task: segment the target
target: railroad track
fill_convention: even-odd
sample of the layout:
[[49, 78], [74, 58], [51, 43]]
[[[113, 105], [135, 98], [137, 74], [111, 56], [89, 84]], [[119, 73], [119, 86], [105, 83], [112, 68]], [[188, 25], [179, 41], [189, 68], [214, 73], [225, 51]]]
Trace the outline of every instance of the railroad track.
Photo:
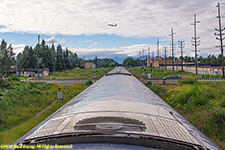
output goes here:
[[[89, 80], [87, 79], [41, 79], [37, 80], [23, 80], [21, 81], [28, 82], [38, 82], [55, 83], [59, 84], [70, 85], [80, 83], [85, 83]], [[222, 82], [224, 81], [225, 83], [225, 79], [221, 78], [206, 78], [204, 79], [196, 79], [200, 82], [210, 82], [214, 81], [218, 82]], [[141, 79], [139, 80], [143, 83], [146, 83], [150, 81], [153, 83], [162, 83], [164, 81], [163, 78], [155, 78], [151, 79]], [[171, 80], [166, 80], [166, 83], [174, 83], [184, 79], [169, 79]], [[94, 82], [97, 80], [91, 80]]]
[[[38, 80], [23, 80], [21, 81], [28, 82], [39, 82], [54, 83], [67, 85], [70, 85], [78, 83], [85, 83], [89, 80], [87, 79], [40, 79]], [[91, 80], [94, 82], [97, 80]]]
[[[199, 82], [210, 82], [214, 81], [219, 82], [225, 82], [225, 79], [221, 78], [206, 78], [202, 79], [204, 78], [199, 79], [201, 78], [197, 79]], [[161, 77], [161, 80], [160, 78], [156, 78], [154, 79], [142, 79], [141, 82], [146, 83], [150, 81], [153, 83], [162, 83], [164, 81]], [[177, 82], [182, 80], [184, 79], [169, 79], [171, 80], [166, 80], [167, 83], [172, 83]]]

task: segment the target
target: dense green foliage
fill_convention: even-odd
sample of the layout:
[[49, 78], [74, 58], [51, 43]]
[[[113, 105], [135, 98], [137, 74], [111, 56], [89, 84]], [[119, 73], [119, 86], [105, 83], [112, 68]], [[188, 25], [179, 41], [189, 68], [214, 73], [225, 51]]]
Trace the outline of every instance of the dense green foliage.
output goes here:
[[144, 63], [139, 59], [127, 58], [125, 60], [124, 58], [123, 65], [123, 66], [128, 67], [134, 67], [139, 66]]
[[164, 85], [147, 83], [146, 85], [150, 88], [157, 94], [161, 97], [174, 108], [179, 112], [196, 127], [206, 135], [209, 137], [219, 145], [225, 148], [225, 90], [225, 82], [202, 82], [190, 84], [192, 80], [188, 80], [180, 84], [181, 83], [168, 84]]
[[[222, 76], [204, 75], [197, 75], [183, 71], [175, 71], [174, 75], [175, 74], [181, 75], [183, 79], [176, 83], [168, 83], [164, 85], [160, 84], [154, 84], [151, 82], [146, 83], [146, 87], [147, 86], [158, 95], [168, 103], [196, 127], [217, 144], [223, 148], [225, 148], [225, 87], [225, 82], [198, 82], [195, 78], [205, 78], [220, 77]], [[162, 78], [169, 75], [173, 74], [173, 72], [169, 70], [164, 70], [162, 73], [162, 70], [155, 68], [151, 71], [151, 68], [146, 68], [144, 72], [145, 74], [153, 72], [153, 78]], [[136, 67], [134, 68], [128, 68], [130, 72], [138, 78], [142, 80], [143, 70], [141, 67]]]
[[98, 58], [96, 57], [95, 59], [91, 60], [92, 59], [85, 61], [87, 62], [91, 62], [95, 64], [97, 68], [104, 67], [113, 67], [118, 66], [118, 63], [112, 59], [108, 58]]
[[197, 59], [199, 60], [201, 64], [221, 64], [222, 62], [222, 55], [218, 55], [218, 57], [217, 57], [214, 55], [209, 55], [208, 57], [204, 58], [201, 56]]
[[15, 54], [13, 53], [13, 49], [11, 45], [7, 46], [7, 42], [6, 44], [5, 40], [2, 40], [1, 44], [0, 45], [0, 87], [3, 83], [3, 79], [4, 77], [8, 77], [9, 73], [10, 75], [11, 68], [14, 63], [14, 56]]
[[72, 68], [80, 65], [80, 61], [78, 58], [77, 54], [72, 52], [66, 48], [66, 50], [63, 50], [61, 45], [59, 44], [55, 50], [55, 46], [53, 45], [50, 47], [46, 44], [44, 40], [42, 40], [41, 44], [37, 44], [34, 48], [32, 47], [26, 46], [23, 51], [23, 52], [18, 54], [17, 58], [18, 60], [17, 64], [19, 69], [34, 69], [38, 67], [38, 57], [39, 59], [39, 67], [42, 68], [49, 68], [50, 72], [55, 71], [60, 71], [68, 69], [72, 69]]
[[58, 87], [62, 88], [63, 95], [62, 104], [64, 104], [70, 100], [84, 89], [86, 87], [82, 84], [76, 84], [69, 86], [58, 85], [54, 84], [40, 83], [35, 83], [15, 81], [4, 83], [4, 87], [0, 91], [0, 144], [10, 144], [12, 143], [43, 120], [60, 107], [57, 103], [47, 110], [46, 109], [46, 113], [40, 114], [42, 116], [36, 116], [38, 112], [42, 111], [45, 108], [57, 100], [56, 92]]
[[56, 72], [51, 75], [52, 76], [44, 77], [44, 79], [92, 79], [95, 75], [97, 79], [101, 78], [103, 76], [111, 70], [113, 69], [111, 68], [98, 68], [96, 69], [79, 69], [67, 70], [63, 72]]
[[[209, 55], [209, 56], [205, 58], [201, 56], [198, 59], [198, 60], [200, 63], [201, 64], [207, 64], [216, 65], [214, 64], [219, 65], [222, 63], [222, 55], [218, 55], [218, 57], [217, 57], [214, 55]], [[128, 67], [142, 66], [145, 62], [146, 65], [146, 60], [147, 56], [144, 56], [145, 59], [141, 58], [136, 59], [131, 57], [124, 59], [123, 64], [123, 66]], [[185, 57], [178, 57], [180, 58], [175, 57], [174, 59], [177, 60], [182, 60], [182, 58], [186, 62], [194, 62], [195, 60], [195, 58], [194, 57], [186, 56]], [[168, 59], [166, 60], [172, 60], [172, 57], [170, 56], [166, 58]], [[163, 60], [165, 59], [163, 58], [162, 58]], [[225, 60], [225, 57], [224, 58]]]
[[189, 78], [185, 79], [178, 81], [182, 84], [194, 84], [198, 82], [198, 80], [196, 79]]
[[[48, 90], [46, 89], [53, 88], [53, 85], [48, 85], [45, 83], [27, 83], [17, 82], [13, 81], [15, 82], [8, 82], [4, 83], [3, 87], [1, 90], [2, 96], [0, 100], [0, 131], [10, 128], [23, 122], [50, 104], [54, 101], [56, 97], [54, 96], [51, 98], [47, 96], [48, 94]], [[44, 96], [46, 96], [46, 98], [40, 98]]]

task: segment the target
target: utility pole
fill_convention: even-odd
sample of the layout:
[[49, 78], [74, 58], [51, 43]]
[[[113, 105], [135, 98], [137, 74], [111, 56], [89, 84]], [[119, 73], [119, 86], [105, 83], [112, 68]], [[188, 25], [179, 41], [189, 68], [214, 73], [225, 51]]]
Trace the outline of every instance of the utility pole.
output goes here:
[[144, 52], [144, 48], [142, 51], [143, 56], [142, 60], [143, 64], [143, 68], [145, 65], [145, 59]]
[[159, 45], [160, 47], [159, 43], [160, 44], [159, 38], [157, 38], [157, 57], [161, 56], [160, 55], [160, 50]]
[[141, 55], [141, 51], [139, 51], [139, 62], [141, 67], [142, 63], [141, 58], [142, 60]]
[[225, 38], [222, 36], [225, 35], [225, 33], [222, 32], [225, 30], [225, 28], [222, 29], [221, 16], [221, 14], [220, 9], [221, 5], [219, 2], [218, 5], [215, 7], [218, 7], [218, 14], [217, 18], [219, 18], [219, 29], [216, 28], [215, 30], [220, 33], [215, 33], [215, 35], [220, 36], [215, 38], [220, 41], [220, 46], [216, 46], [219, 47], [221, 50], [222, 59], [221, 61], [222, 65], [221, 63], [222, 67], [222, 72], [223, 78], [225, 77], [224, 66], [224, 48], [223, 41]]
[[37, 46], [38, 50], [37, 62], [38, 74], [38, 80], [39, 78], [39, 68], [40, 58], [39, 57], [40, 53], [39, 55], [40, 45], [40, 35], [38, 35], [38, 48]]
[[183, 49], [185, 46], [184, 47], [185, 43], [184, 42], [186, 41], [178, 41], [179, 48], [181, 48], [181, 70], [183, 70]]
[[198, 59], [197, 61], [198, 56], [197, 52], [198, 52], [197, 48], [200, 44], [200, 39], [199, 41], [200, 37], [197, 37], [197, 23], [200, 23], [200, 21], [197, 21], [197, 18], [195, 13], [194, 15], [194, 23], [190, 24], [193, 25], [194, 25], [194, 37], [192, 37], [192, 43], [194, 44], [192, 44], [195, 48], [195, 71], [197, 76], [198, 72]]
[[164, 47], [164, 51], [165, 59], [165, 64], [164, 65], [166, 71], [167, 69], [167, 47]]
[[150, 65], [150, 46], [148, 46], [148, 62], [147, 60], [149, 67]]
[[152, 52], [152, 67], [153, 69], [154, 61], [154, 52]]
[[174, 32], [172, 27], [171, 30], [171, 35], [170, 33], [171, 39], [172, 53], [172, 69], [174, 73], [174, 58], [175, 60], [174, 55], [174, 34], [177, 34], [175, 33]]

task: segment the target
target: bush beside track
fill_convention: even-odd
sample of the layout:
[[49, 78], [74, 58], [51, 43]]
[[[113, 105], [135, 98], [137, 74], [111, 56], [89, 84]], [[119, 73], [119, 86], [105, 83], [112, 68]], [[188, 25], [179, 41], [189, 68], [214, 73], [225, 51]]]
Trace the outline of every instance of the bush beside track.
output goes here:
[[[162, 78], [173, 74], [181, 75], [183, 79], [178, 82], [165, 84], [158, 83], [154, 83], [154, 84], [150, 81], [146, 83], [147, 88], [148, 87], [163, 99], [175, 109], [190, 122], [213, 141], [223, 149], [225, 149], [225, 81], [218, 82], [212, 81], [204, 82], [205, 79], [210, 78], [210, 80], [213, 78], [221, 78], [220, 74], [216, 76], [212, 75], [195, 75], [195, 74], [183, 71], [175, 71], [174, 73], [170, 70], [166, 70], [162, 71], [163, 69], [153, 68], [153, 78]], [[143, 71], [140, 66], [133, 68], [127, 68], [131, 73], [139, 79], [143, 79]], [[148, 73], [151, 73], [151, 68], [146, 68], [145, 74], [146, 78]], [[202, 79], [202, 81], [198, 82], [199, 79]]]
[[216, 143], [218, 145], [223, 148], [225, 148], [225, 82], [201, 82], [195, 83], [197, 82], [191, 80], [184, 81], [186, 82], [169, 83], [165, 85], [159, 84], [145, 83], [151, 89], [169, 104], [175, 109], [189, 121], [203, 133]]

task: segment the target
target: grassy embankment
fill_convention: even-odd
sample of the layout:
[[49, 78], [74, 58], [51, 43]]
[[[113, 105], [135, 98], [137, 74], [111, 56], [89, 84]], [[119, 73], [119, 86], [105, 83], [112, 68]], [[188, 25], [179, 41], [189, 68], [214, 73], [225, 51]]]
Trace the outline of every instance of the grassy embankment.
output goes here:
[[36, 114], [41, 111], [50, 105], [57, 100], [56, 92], [58, 87], [62, 87], [63, 96], [62, 105], [66, 103], [83, 90], [85, 89], [84, 84], [75, 84], [70, 86], [66, 86], [54, 84], [40, 83], [29, 83], [17, 81], [11, 81], [4, 84], [4, 85], [0, 90], [0, 144], [11, 144], [19, 138], [46, 118], [60, 107], [58, 103], [53, 105], [43, 113], [39, 115]]
[[[75, 84], [70, 86], [66, 86], [57, 84], [37, 83], [15, 81], [19, 79], [21, 80], [26, 78], [13, 76], [9, 78], [11, 81], [5, 83], [0, 89], [0, 144], [11, 144], [19, 138], [46, 118], [71, 99], [78, 94], [88, 86], [92, 83], [91, 80], [84, 84]], [[52, 74], [54, 75], [45, 78], [49, 79], [91, 79], [95, 74], [95, 69], [80, 69], [78, 70], [68, 70], [64, 72], [59, 72]], [[57, 103], [53, 104], [57, 99], [56, 91], [58, 87], [62, 88], [63, 98], [61, 106]], [[111, 70], [113, 68], [98, 68], [96, 74], [97, 78], [101, 77]], [[47, 108], [49, 108], [45, 111], [42, 111]]]
[[[96, 75], [97, 80], [98, 79], [105, 75], [107, 73], [114, 68], [98, 68], [96, 69], [79, 69], [67, 70], [63, 72], [56, 72], [53, 74], [47, 77], [44, 77], [44, 79], [92, 79], [92, 77]], [[96, 74], [95, 72], [96, 70]]]
[[[194, 79], [199, 78], [220, 78], [223, 76], [219, 75], [196, 75], [192, 73], [184, 71], [178, 70], [180, 71], [175, 71], [174, 74], [172, 70], [166, 70], [155, 68], [152, 69], [152, 72], [151, 72], [151, 68], [147, 67], [149, 68], [144, 68], [146, 69], [145, 73], [144, 71], [146, 78], [148, 73], [153, 73], [152, 74], [152, 78], [161, 78], [171, 75], [175, 74], [178, 75], [182, 76], [182, 78], [190, 78]], [[136, 67], [132, 68], [127, 68], [128, 70], [129, 71], [136, 77], [140, 79], [142, 78], [143, 72], [141, 68], [142, 67]]]
[[[190, 77], [189, 79], [185, 79], [179, 82], [175, 83], [170, 83], [165, 85], [159, 84], [153, 84], [150, 82], [146, 84], [146, 85], [162, 98], [182, 115], [196, 127], [218, 145], [224, 149], [225, 149], [225, 82], [198, 82], [193, 78], [197, 78], [200, 76], [189, 75], [189, 73], [179, 74], [182, 75], [186, 78]], [[131, 73], [135, 74], [138, 78], [141, 78], [142, 73], [139, 68], [133, 68], [129, 69]], [[164, 74], [159, 71], [155, 71], [155, 78], [158, 78], [170, 75], [170, 70]], [[180, 72], [175, 72], [178, 74]]]

